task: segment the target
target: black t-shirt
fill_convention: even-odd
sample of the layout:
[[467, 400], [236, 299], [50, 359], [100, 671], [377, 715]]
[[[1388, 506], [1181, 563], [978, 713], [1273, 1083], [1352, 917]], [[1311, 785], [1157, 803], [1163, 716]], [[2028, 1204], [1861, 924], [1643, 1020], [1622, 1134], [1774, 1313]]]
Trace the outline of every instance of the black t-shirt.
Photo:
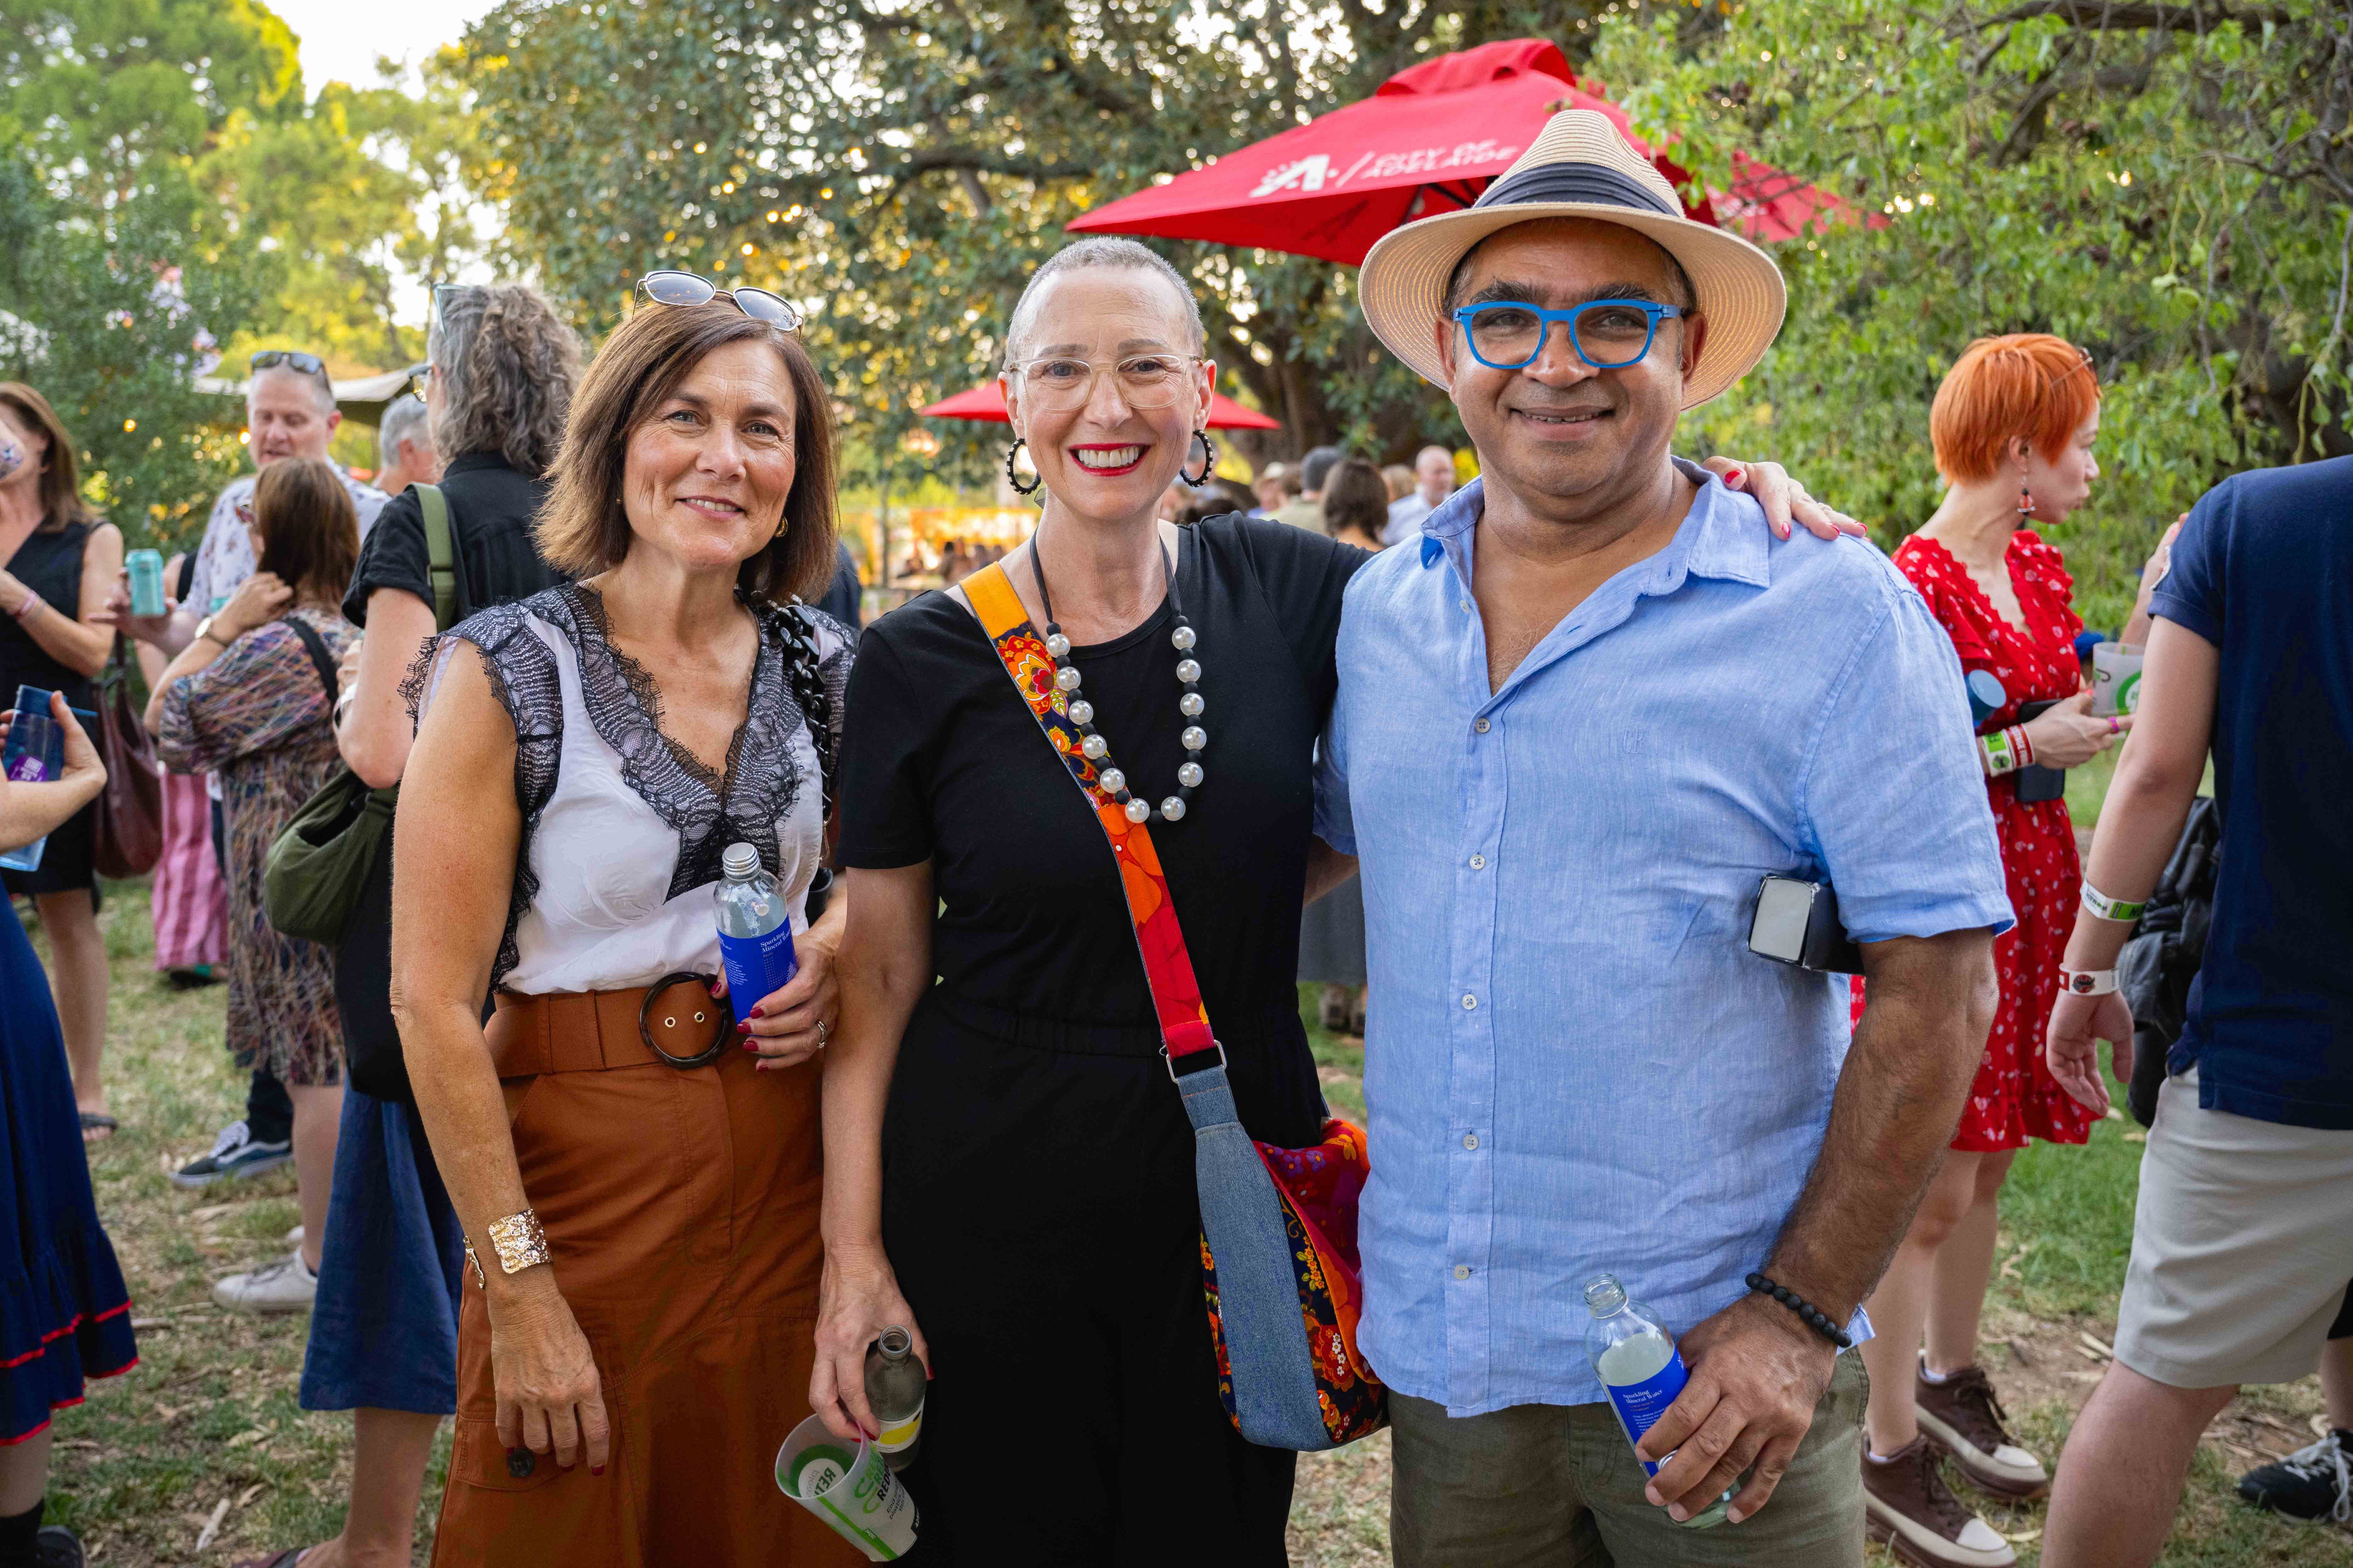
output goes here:
[[[529, 527], [548, 489], [547, 480], [527, 479], [494, 453], [469, 453], [449, 460], [439, 482], [450, 511], [460, 600], [458, 616], [532, 595], [564, 580], [538, 557]], [[388, 500], [364, 542], [353, 582], [343, 602], [344, 617], [364, 628], [367, 599], [379, 587], [409, 591], [430, 607], [434, 603], [421, 505], [412, 487]]]
[[[932, 594], [879, 618], [866, 632], [849, 681], [838, 859], [847, 867], [894, 868], [931, 859], [943, 910], [934, 928], [934, 962], [945, 997], [1082, 1026], [1150, 1026], [1153, 1015], [1113, 857], [1084, 799], [1023, 703], [973, 615], [945, 595]], [[1366, 553], [1316, 534], [1231, 513], [1181, 530], [1176, 579], [1202, 668], [1205, 781], [1182, 823], [1150, 822], [1212, 1024], [1295, 1013], [1297, 935], [1313, 805], [1313, 749], [1335, 697], [1335, 646], [1345, 584]], [[1183, 752], [1169, 605], [1164, 605], [1143, 625], [1113, 642], [1072, 650], [1100, 730], [1137, 794], [1155, 802], [1174, 792]]]

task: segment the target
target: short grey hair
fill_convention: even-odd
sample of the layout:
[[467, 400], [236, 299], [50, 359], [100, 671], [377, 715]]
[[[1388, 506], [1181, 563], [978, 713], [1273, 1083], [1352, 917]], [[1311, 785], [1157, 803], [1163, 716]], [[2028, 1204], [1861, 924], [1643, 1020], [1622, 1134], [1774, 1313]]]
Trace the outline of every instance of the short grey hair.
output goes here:
[[1049, 279], [1060, 273], [1089, 268], [1129, 268], [1155, 272], [1169, 283], [1179, 300], [1192, 352], [1198, 353], [1206, 348], [1206, 334], [1194, 289], [1169, 261], [1134, 239], [1115, 236], [1095, 236], [1074, 241], [1049, 258], [1033, 271], [1016, 304], [1005, 340], [1003, 363], [1009, 370], [1018, 360], [1016, 342], [1027, 326], [1034, 298]]
[[388, 467], [397, 458], [402, 440], [416, 440], [422, 446], [431, 446], [431, 437], [426, 427], [429, 410], [421, 398], [411, 393], [397, 396], [386, 405], [378, 425], [378, 446], [379, 468]]
[[281, 363], [253, 372], [248, 378], [247, 385], [247, 402], [249, 412], [253, 395], [264, 376], [281, 374], [294, 378], [311, 388], [322, 416], [332, 415], [338, 407], [330, 375], [324, 372], [315, 374], [299, 370], [289, 364]]
[[572, 395], [582, 369], [578, 337], [544, 296], [526, 285], [459, 286], [442, 291], [427, 342], [427, 358], [442, 382], [431, 428], [435, 448], [444, 459], [475, 452], [495, 452], [526, 477], [537, 478], [550, 468], [561, 446]]

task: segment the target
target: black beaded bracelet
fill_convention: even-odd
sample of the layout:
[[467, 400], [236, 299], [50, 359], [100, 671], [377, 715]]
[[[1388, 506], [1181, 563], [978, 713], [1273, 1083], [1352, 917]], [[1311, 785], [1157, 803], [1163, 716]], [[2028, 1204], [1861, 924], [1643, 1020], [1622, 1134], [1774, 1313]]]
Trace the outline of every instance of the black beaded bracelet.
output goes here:
[[1767, 1295], [1791, 1310], [1810, 1328], [1841, 1350], [1852, 1348], [1852, 1338], [1825, 1313], [1800, 1296], [1760, 1273], [1753, 1272], [1746, 1276], [1746, 1283], [1752, 1291]]

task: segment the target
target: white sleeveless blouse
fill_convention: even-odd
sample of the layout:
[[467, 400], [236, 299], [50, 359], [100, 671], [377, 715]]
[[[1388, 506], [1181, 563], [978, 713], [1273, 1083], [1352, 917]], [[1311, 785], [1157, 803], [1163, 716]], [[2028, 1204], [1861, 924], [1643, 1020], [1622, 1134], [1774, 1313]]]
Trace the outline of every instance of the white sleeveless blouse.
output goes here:
[[659, 732], [659, 693], [605, 635], [601, 604], [593, 591], [567, 585], [469, 618], [438, 643], [423, 701], [459, 642], [478, 650], [518, 731], [516, 789], [525, 825], [508, 923], [492, 978], [495, 987], [523, 995], [638, 988], [676, 971], [714, 973], [720, 965], [713, 888], [726, 845], [751, 841], [785, 892], [796, 931], [805, 929], [804, 900], [822, 856], [823, 773], [800, 697], [823, 685], [830, 731], [838, 737], [853, 643], [848, 627], [807, 607], [761, 610], [762, 636], [747, 715], [720, 779]]

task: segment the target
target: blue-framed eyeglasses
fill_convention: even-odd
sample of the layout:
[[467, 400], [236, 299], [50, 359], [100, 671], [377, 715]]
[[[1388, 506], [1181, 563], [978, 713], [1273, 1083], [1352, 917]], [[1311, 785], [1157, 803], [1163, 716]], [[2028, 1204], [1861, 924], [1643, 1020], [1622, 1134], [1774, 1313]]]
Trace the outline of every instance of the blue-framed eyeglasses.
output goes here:
[[1549, 310], [1522, 301], [1492, 301], [1456, 308], [1451, 318], [1461, 325], [1472, 354], [1482, 365], [1500, 370], [1519, 370], [1535, 363], [1542, 354], [1552, 324], [1566, 323], [1573, 349], [1587, 365], [1602, 370], [1621, 368], [1639, 363], [1648, 353], [1660, 321], [1684, 317], [1684, 308], [1632, 299], [1604, 299], [1588, 301], [1568, 310]]

